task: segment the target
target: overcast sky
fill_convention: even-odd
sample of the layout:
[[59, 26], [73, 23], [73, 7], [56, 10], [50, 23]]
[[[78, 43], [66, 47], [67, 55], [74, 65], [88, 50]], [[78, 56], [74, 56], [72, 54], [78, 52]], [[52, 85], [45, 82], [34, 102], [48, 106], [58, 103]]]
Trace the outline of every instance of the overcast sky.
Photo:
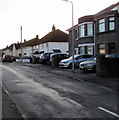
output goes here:
[[[39, 35], [39, 38], [41, 38], [52, 30], [53, 23], [56, 27], [56, 29], [59, 29], [65, 32], [66, 32], [67, 29], [71, 27], [72, 23], [71, 20], [71, 6], [70, 2], [66, 2], [61, 0], [0, 0], [0, 49], [5, 47], [13, 43], [16, 43], [21, 40], [20, 35], [20, 27], [22, 24], [23, 30], [23, 39], [29, 40], [33, 38], [37, 35]], [[109, 6], [118, 2], [118, 0], [72, 0], [72, 1], [74, 5], [74, 24], [77, 24], [78, 22], [78, 18], [83, 16], [88, 15], [94, 14]]]

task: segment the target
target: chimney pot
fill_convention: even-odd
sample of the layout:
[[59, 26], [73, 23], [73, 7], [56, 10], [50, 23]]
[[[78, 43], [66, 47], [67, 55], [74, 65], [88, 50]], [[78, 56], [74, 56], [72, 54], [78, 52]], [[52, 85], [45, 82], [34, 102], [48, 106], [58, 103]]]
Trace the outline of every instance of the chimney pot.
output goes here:
[[39, 37], [40, 36], [36, 35], [36, 38], [39, 39]]
[[24, 39], [24, 44], [26, 41], [26, 39]]
[[54, 24], [52, 27], [52, 31], [55, 31], [56, 29]]

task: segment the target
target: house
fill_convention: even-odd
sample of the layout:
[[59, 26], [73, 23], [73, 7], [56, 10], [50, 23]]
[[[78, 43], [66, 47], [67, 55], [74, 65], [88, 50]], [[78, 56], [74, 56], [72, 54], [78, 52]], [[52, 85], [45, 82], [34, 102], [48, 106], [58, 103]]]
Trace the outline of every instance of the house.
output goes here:
[[24, 43], [22, 45], [22, 51], [23, 55], [30, 56], [37, 54], [39, 54], [49, 52], [58, 52], [67, 53], [68, 49], [68, 35], [62, 31], [58, 29], [56, 30], [54, 25], [53, 24], [52, 31], [50, 32], [46, 35], [40, 39], [39, 38], [37, 34], [36, 37], [30, 40], [26, 41], [24, 41]]
[[32, 39], [27, 41], [25, 39], [24, 41], [21, 45], [21, 43], [16, 43], [12, 44], [9, 46], [7, 46], [4, 50], [3, 48], [4, 53], [14, 56], [21, 56], [21, 52], [22, 54], [22, 56], [26, 56], [30, 57], [35, 54], [40, 54], [44, 52], [44, 53], [47, 52], [58, 52], [67, 53], [68, 51], [68, 35], [62, 31], [58, 29], [56, 30], [54, 25], [53, 24], [52, 31], [50, 32], [42, 38], [40, 40], [38, 35], [36, 35], [36, 37]]
[[11, 52], [8, 45], [6, 45], [8, 46], [1, 50], [7, 55], [11, 55]]
[[37, 48], [38, 46], [38, 50], [40, 53], [45, 52], [43, 53], [48, 52], [56, 52], [67, 53], [68, 51], [68, 35], [62, 31], [58, 29], [56, 30], [54, 25], [53, 24], [52, 31], [50, 32], [39, 40], [36, 45], [38, 45]]
[[[40, 41], [39, 37], [37, 34], [36, 37], [32, 39], [27, 41], [25, 39], [23, 44], [22, 42], [22, 56], [26, 56], [31, 57], [36, 50], [38, 50], [38, 47], [37, 42]], [[20, 49], [21, 49], [21, 48], [20, 47]], [[20, 53], [21, 53], [21, 52], [20, 51]]]
[[108, 7], [94, 15], [90, 15], [84, 16], [78, 19], [78, 24], [72, 27], [67, 30], [69, 33], [69, 53], [72, 54], [72, 31], [73, 29], [74, 37], [74, 46], [75, 54], [91, 54], [95, 55], [102, 54], [108, 54], [119, 53], [119, 2], [117, 3], [112, 5]]
[[[76, 40], [77, 40], [78, 30], [78, 24], [76, 24], [76, 25], [66, 30], [69, 32], [68, 38], [69, 46], [69, 54], [72, 55], [72, 43], [74, 41], [75, 54], [78, 54], [78, 50]], [[72, 29], [74, 31], [73, 34], [74, 32], [73, 36], [74, 40], [72, 42]]]
[[72, 50], [72, 42], [71, 38], [72, 32], [73, 29], [74, 36], [74, 40], [75, 54], [94, 54], [94, 26], [93, 22], [94, 18], [94, 15], [87, 15], [89, 16], [84, 16], [78, 19], [78, 24], [73, 27], [69, 29], [68, 28], [69, 34], [69, 41], [70, 45], [69, 46], [70, 50], [69, 48], [70, 54]]
[[94, 17], [96, 32], [96, 37], [95, 35], [96, 43], [96, 53], [97, 55], [106, 54], [111, 54], [118, 53], [119, 55], [119, 2], [117, 3], [112, 5], [97, 13], [97, 15], [96, 13]]
[[11, 44], [12, 45], [5, 47], [7, 48], [2, 49], [2, 50], [6, 55], [17, 56], [18, 56], [18, 54], [17, 50], [21, 47], [21, 43], [15, 43]]

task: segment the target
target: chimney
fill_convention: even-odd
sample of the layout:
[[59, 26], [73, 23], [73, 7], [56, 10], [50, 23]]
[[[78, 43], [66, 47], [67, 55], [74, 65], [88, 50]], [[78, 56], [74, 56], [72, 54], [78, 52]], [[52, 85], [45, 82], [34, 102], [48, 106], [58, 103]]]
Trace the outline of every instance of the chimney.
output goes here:
[[39, 39], [39, 37], [40, 36], [36, 35], [36, 38]]
[[54, 25], [53, 24], [52, 31], [55, 31], [56, 29]]
[[24, 44], [26, 41], [26, 39], [24, 39]]

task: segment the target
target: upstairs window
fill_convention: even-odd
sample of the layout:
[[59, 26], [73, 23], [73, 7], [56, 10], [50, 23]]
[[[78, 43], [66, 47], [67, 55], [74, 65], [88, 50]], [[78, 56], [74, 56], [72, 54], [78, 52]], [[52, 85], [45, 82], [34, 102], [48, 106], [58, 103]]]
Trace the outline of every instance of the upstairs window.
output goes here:
[[84, 37], [85, 35], [85, 27], [86, 26], [82, 25], [80, 26], [79, 27], [79, 37]]
[[99, 32], [105, 32], [105, 19], [100, 19], [99, 22]]
[[92, 24], [87, 24], [87, 36], [92, 36], [93, 34], [93, 24], [91, 23]]
[[114, 30], [115, 30], [115, 17], [109, 17], [109, 31]]

